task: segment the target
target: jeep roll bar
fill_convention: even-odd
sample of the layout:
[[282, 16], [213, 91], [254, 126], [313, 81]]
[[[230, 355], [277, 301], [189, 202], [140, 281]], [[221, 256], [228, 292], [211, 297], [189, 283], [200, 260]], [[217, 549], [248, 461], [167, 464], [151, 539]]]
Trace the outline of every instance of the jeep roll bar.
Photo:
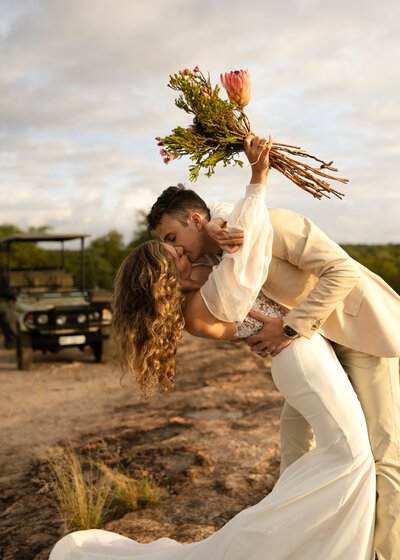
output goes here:
[[[9, 273], [11, 269], [11, 246], [13, 243], [26, 242], [49, 242], [56, 241], [61, 242], [61, 250], [62, 268], [64, 268], [64, 259], [65, 255], [64, 250], [64, 243], [71, 240], [80, 239], [81, 241], [80, 255], [81, 283], [81, 289], [84, 290], [85, 286], [84, 245], [84, 239], [91, 236], [88, 234], [57, 234], [35, 233], [23, 233], [19, 234], [14, 234], [0, 239], [0, 257], [4, 250], [6, 254], [7, 272]], [[3, 268], [2, 265], [0, 260], [0, 272]]]

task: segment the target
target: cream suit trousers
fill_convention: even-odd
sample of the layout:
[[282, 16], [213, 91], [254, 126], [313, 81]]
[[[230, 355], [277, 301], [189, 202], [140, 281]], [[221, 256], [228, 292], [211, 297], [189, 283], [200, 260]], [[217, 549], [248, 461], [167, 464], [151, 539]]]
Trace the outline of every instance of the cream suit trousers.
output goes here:
[[[372, 451], [375, 459], [377, 482], [377, 498], [375, 548], [379, 560], [400, 560], [400, 408], [399, 363], [398, 358], [381, 358], [356, 351], [338, 344], [331, 343], [354, 388], [365, 414]], [[281, 453], [282, 459], [281, 472], [314, 446], [313, 434], [308, 422], [294, 409], [285, 402], [281, 418]]]

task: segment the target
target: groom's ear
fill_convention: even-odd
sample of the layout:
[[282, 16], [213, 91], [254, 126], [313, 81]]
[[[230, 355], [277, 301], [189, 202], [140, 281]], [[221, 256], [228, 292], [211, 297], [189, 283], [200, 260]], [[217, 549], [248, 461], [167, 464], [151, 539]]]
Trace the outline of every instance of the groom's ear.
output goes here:
[[204, 226], [203, 222], [203, 218], [200, 214], [196, 213], [194, 213], [190, 215], [189, 220], [193, 222], [196, 228], [199, 232], [202, 231], [203, 231]]

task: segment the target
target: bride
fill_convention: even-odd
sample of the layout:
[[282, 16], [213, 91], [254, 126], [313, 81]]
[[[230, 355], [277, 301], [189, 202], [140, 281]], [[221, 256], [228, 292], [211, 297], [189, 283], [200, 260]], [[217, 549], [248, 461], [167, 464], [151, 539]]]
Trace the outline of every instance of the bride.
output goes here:
[[[275, 384], [287, 401], [307, 419], [315, 433], [316, 447], [286, 469], [270, 494], [257, 504], [242, 511], [214, 534], [199, 542], [184, 545], [166, 537], [144, 545], [112, 532], [98, 530], [79, 531], [63, 537], [51, 551], [50, 560], [111, 560], [125, 558], [136, 560], [303, 560], [372, 560], [375, 501], [375, 472], [364, 416], [352, 387], [328, 342], [316, 333], [311, 339], [297, 338], [272, 359], [272, 374]], [[269, 163], [268, 156], [272, 141], [257, 137], [248, 137], [245, 142], [245, 152], [252, 166], [252, 176], [245, 195], [234, 208], [228, 224], [245, 231], [243, 247], [233, 255], [225, 253], [219, 265], [210, 270], [202, 266], [193, 268], [183, 250], [152, 240], [137, 248], [123, 263], [117, 277], [115, 289], [115, 331], [124, 370], [134, 376], [142, 391], [147, 395], [159, 383], [166, 390], [172, 386], [175, 372], [175, 353], [183, 326], [193, 335], [228, 340], [244, 338], [258, 331], [262, 324], [251, 315], [252, 311], [283, 318], [286, 311], [259, 292], [268, 272], [273, 234], [264, 200]]]

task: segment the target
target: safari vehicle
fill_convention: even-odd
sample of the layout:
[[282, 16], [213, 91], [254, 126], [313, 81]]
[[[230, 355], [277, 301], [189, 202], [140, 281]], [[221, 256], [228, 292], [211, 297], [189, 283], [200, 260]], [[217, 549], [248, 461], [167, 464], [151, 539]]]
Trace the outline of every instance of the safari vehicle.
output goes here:
[[[85, 234], [16, 234], [0, 239], [0, 320], [6, 347], [16, 347], [18, 369], [29, 369], [32, 363], [34, 350], [38, 350], [55, 352], [67, 347], [78, 347], [82, 350], [89, 345], [93, 349], [95, 361], [101, 362], [109, 358], [112, 315], [111, 306], [111, 292], [104, 290], [85, 290], [84, 239], [89, 236]], [[65, 258], [64, 243], [80, 239], [80, 264], [79, 279], [65, 269]], [[51, 255], [51, 262], [56, 262], [55, 267], [39, 266], [43, 261], [43, 254]], [[57, 248], [46, 253], [38, 250], [38, 243]], [[19, 266], [24, 259], [29, 265], [23, 267]], [[30, 258], [21, 259], [22, 248], [25, 256]], [[30, 264], [37, 258], [38, 266]]]

